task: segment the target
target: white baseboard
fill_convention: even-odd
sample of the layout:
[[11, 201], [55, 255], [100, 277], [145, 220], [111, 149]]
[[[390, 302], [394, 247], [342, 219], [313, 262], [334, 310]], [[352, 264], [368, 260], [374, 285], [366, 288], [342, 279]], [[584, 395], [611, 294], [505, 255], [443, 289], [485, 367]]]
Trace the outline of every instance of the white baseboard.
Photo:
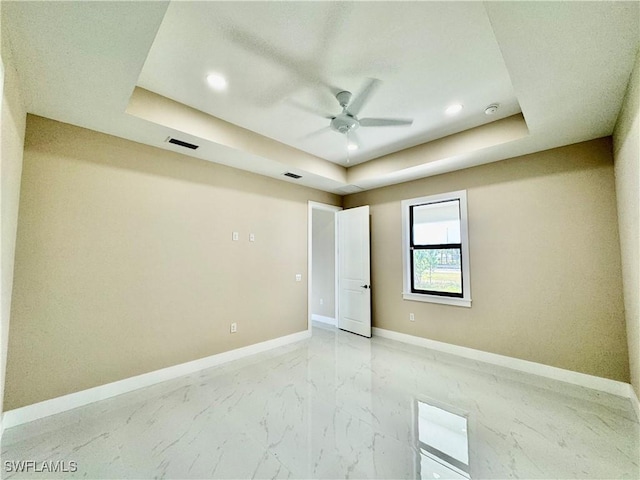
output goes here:
[[323, 316], [315, 314], [312, 314], [311, 317], [312, 320], [315, 321], [335, 326], [337, 325], [336, 319], [335, 318]]
[[634, 410], [638, 421], [640, 424], [640, 402], [632, 385], [629, 385], [629, 396]]
[[631, 395], [630, 385], [626, 383], [563, 369], [542, 364], [478, 350], [437, 341], [379, 328], [373, 326], [372, 331], [374, 335], [459, 356], [470, 359], [540, 376], [573, 384], [627, 398]]
[[193, 373], [215, 366], [309, 338], [312, 333], [308, 330], [300, 332], [218, 354], [140, 375], [44, 401], [5, 412], [2, 417], [2, 427], [9, 428], [99, 401]]

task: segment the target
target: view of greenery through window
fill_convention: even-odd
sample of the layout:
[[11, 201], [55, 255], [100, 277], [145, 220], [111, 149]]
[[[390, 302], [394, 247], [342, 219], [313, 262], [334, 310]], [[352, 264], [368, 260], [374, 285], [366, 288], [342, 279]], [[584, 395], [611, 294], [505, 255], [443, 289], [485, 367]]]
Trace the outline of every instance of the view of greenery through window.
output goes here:
[[413, 250], [414, 280], [414, 287], [419, 290], [437, 291], [455, 293], [462, 293], [462, 279], [460, 253], [458, 249], [430, 249], [426, 250]]

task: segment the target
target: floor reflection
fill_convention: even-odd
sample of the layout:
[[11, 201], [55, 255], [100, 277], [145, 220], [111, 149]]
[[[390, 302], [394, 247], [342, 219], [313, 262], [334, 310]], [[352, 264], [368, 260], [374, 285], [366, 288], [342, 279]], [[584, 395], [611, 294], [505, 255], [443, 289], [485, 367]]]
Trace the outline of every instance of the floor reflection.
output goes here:
[[416, 400], [417, 438], [420, 455], [419, 460], [419, 472], [422, 479], [470, 479], [467, 421], [467, 417], [461, 414], [454, 413], [448, 408], [441, 405], [435, 405], [424, 401]]

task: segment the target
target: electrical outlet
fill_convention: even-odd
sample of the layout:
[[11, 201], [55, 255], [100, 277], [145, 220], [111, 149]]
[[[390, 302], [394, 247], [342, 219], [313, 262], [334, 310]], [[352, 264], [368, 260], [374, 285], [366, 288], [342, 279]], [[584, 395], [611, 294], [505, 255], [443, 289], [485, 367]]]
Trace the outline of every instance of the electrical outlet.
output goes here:
[[323, 305], [324, 303], [324, 301], [321, 297], [319, 301], [320, 305]]
[[236, 333], [237, 331], [237, 324], [236, 322], [232, 322], [230, 326], [230, 332], [232, 333]]
[[249, 241], [252, 242], [256, 241], [255, 240], [255, 235], [252, 233], [250, 233], [249, 237]]
[[300, 274], [296, 274], [296, 276], [295, 277], [297, 282], [301, 282], [302, 280], [302, 275]]
[[410, 313], [409, 315], [409, 319], [412, 323], [413, 321], [414, 323], [415, 319], [414, 313]]
[[232, 240], [234, 241], [238, 241], [239, 239], [239, 233], [237, 232], [233, 232], [232, 235]]

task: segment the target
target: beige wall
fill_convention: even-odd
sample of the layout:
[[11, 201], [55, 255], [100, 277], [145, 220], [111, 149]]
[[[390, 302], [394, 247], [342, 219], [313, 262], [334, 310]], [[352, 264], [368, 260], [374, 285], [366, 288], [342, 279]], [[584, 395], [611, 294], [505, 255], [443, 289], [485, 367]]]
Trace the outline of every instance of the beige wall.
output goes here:
[[[610, 139], [600, 139], [452, 173], [351, 195], [344, 199], [344, 207], [349, 208], [367, 204], [371, 205], [372, 251], [373, 324], [377, 327], [626, 382], [629, 376], [623, 304], [612, 156]], [[472, 307], [467, 308], [402, 300], [401, 200], [467, 188], [468, 198]], [[409, 312], [415, 313], [415, 322], [408, 322]]]
[[[306, 329], [307, 200], [339, 205], [337, 196], [285, 183], [30, 115], [25, 149], [4, 411], [13, 408]], [[371, 204], [372, 217], [372, 266], [374, 326], [623, 381], [629, 381], [611, 145], [609, 139], [602, 139], [345, 197], [345, 208]], [[469, 309], [402, 300], [401, 233], [400, 200], [460, 189], [468, 189], [473, 308]], [[2, 167], [10, 157], [11, 177], [2, 176], [3, 260], [10, 252], [5, 241], [5, 206], [16, 209], [21, 148], [20, 113], [25, 116], [14, 76], [6, 80], [2, 122]], [[634, 137], [625, 119], [617, 126], [617, 139]], [[635, 115], [630, 123], [637, 129], [637, 92], [626, 101]], [[626, 151], [637, 151], [616, 141], [617, 170]], [[228, 334], [231, 320], [239, 322], [238, 334]], [[239, 231], [241, 241], [231, 242], [231, 231]], [[5, 271], [3, 262], [3, 305], [5, 309]], [[295, 282], [295, 273], [302, 273], [306, 281]], [[416, 322], [408, 322], [408, 312], [416, 313]], [[257, 242], [248, 242], [249, 233], [255, 233]]]
[[[11, 295], [13, 284], [14, 256], [16, 244], [16, 232], [18, 217], [18, 205], [19, 201], [26, 113], [20, 89], [20, 83], [14, 66], [6, 29], [1, 29], [1, 52], [4, 69], [4, 83], [2, 90], [2, 102], [0, 122], [0, 208], [1, 212], [0, 231], [0, 268], [1, 272], [0, 279], [0, 412], [2, 412], [5, 381], [5, 370], [7, 358], [7, 349], [10, 319]], [[0, 10], [0, 26], [2, 21]]]
[[333, 212], [313, 208], [312, 221], [312, 245], [313, 249], [312, 256], [312, 298], [311, 313], [331, 318], [335, 318], [335, 216]]
[[614, 145], [615, 171], [619, 226], [624, 287], [624, 301], [626, 318], [631, 382], [636, 394], [640, 398], [640, 260], [640, 193], [640, 64], [640, 53], [639, 51], [620, 115], [613, 134]]
[[[6, 410], [307, 329], [307, 201], [338, 204], [340, 197], [33, 116], [28, 116], [25, 146], [5, 401]], [[233, 321], [238, 322], [238, 333], [231, 335], [228, 328]], [[232, 242], [232, 231], [240, 232], [240, 241]], [[302, 273], [304, 282], [295, 282], [295, 273]], [[249, 233], [255, 233], [255, 242], [248, 241]]]

